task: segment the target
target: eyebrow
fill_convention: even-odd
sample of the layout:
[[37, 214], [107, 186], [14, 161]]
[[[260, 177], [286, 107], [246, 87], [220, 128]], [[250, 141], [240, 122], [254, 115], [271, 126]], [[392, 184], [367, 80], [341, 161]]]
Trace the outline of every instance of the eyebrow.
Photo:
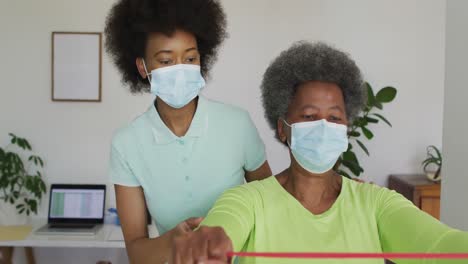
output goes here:
[[[317, 110], [319, 110], [319, 107], [312, 105], [307, 105], [303, 106], [301, 110], [306, 110], [304, 109], [311, 108]], [[329, 110], [337, 110], [341, 112], [343, 112], [343, 109], [337, 105], [330, 107]]]
[[[159, 50], [161, 51], [156, 51], [158, 52], [154, 53], [153, 57], [155, 57], [160, 54], [163, 53], [173, 53], [173, 51], [171, 50]], [[184, 51], [187, 52], [194, 50], [198, 50], [197, 49], [196, 47], [192, 47], [187, 49]]]
[[329, 110], [337, 110], [341, 112], [343, 112], [343, 109], [337, 105], [336, 106], [330, 107]]
[[320, 109], [319, 108], [313, 105], [306, 105], [302, 107], [301, 110], [304, 110], [308, 108], [312, 108], [316, 110]]

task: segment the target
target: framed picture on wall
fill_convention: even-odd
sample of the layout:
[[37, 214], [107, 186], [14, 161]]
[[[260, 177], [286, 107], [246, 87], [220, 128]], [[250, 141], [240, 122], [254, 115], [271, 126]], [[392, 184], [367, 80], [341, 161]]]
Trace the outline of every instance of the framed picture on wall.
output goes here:
[[52, 93], [51, 97], [53, 101], [78, 102], [101, 102], [102, 49], [102, 34], [98, 32], [52, 32]]

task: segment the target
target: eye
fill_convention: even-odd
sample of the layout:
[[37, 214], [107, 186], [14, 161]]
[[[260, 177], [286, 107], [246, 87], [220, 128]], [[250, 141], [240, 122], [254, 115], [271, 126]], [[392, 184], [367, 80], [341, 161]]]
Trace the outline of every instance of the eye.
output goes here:
[[162, 65], [168, 65], [172, 64], [172, 60], [161, 60], [158, 62]]
[[316, 116], [314, 115], [302, 115], [301, 117], [304, 119], [310, 119], [314, 120]]
[[195, 63], [197, 61], [197, 57], [190, 57], [186, 59], [186, 62], [191, 63]]
[[330, 116], [329, 119], [331, 121], [341, 121], [342, 119], [336, 116]]

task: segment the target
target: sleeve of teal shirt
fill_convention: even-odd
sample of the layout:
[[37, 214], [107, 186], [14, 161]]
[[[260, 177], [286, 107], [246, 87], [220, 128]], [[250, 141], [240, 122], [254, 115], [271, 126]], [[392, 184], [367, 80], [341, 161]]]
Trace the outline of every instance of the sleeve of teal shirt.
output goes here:
[[[393, 191], [383, 188], [377, 193], [376, 206], [376, 215], [382, 248], [384, 252], [430, 253], [468, 253], [468, 232], [464, 232], [450, 228], [428, 214], [422, 211], [401, 195]], [[467, 263], [468, 260], [424, 260], [394, 260], [397, 264], [416, 263]]]
[[250, 117], [250, 116], [246, 111], [242, 129], [244, 135], [243, 142], [244, 154], [245, 158], [244, 169], [247, 171], [253, 171], [259, 168], [266, 160], [265, 147], [263, 142], [253, 122]]
[[246, 242], [254, 225], [254, 213], [253, 196], [250, 190], [249, 190], [244, 186], [239, 186], [225, 192], [217, 201], [204, 220], [201, 224], [203, 226], [217, 226], [222, 227], [231, 240], [235, 251], [240, 251]]
[[110, 166], [109, 171], [110, 175], [110, 179], [113, 184], [115, 184], [132, 187], [141, 186], [138, 180], [135, 176], [123, 155], [121, 153], [118, 149], [114, 140], [111, 148], [110, 159]]

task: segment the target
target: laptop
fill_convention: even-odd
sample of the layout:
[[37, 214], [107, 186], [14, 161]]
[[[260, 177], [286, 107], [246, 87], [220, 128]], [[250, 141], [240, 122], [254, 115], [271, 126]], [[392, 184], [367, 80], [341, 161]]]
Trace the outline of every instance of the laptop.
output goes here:
[[34, 232], [38, 235], [83, 235], [92, 236], [96, 234], [102, 226], [104, 219], [104, 214], [106, 191], [106, 185], [56, 184], [52, 184], [50, 190], [50, 194], [48, 214], [48, 223]]

